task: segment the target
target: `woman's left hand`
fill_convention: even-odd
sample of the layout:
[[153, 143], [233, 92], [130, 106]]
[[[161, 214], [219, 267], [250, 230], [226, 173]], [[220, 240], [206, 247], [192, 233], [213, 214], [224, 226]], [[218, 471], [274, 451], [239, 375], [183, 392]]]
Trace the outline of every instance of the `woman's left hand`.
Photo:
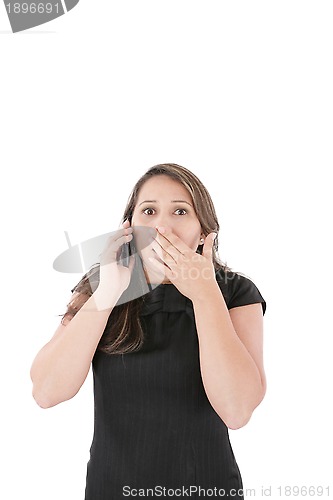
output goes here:
[[156, 227], [157, 233], [153, 247], [162, 262], [153, 257], [149, 259], [153, 267], [158, 271], [164, 274], [167, 279], [176, 286], [179, 291], [193, 301], [197, 298], [206, 297], [206, 295], [212, 287], [216, 286], [215, 270], [213, 262], [212, 250], [216, 233], [212, 232], [206, 238], [204, 243], [202, 256], [188, 246], [167, 227]]

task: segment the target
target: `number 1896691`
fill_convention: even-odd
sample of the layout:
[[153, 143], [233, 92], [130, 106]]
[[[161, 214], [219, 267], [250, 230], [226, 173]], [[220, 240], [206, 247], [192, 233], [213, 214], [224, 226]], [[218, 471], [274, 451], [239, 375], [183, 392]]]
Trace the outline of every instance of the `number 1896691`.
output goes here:
[[21, 4], [17, 2], [13, 4], [8, 3], [6, 6], [8, 13], [25, 14], [30, 13], [28, 14], [48, 13], [52, 13], [54, 8], [55, 13], [59, 13], [59, 3], [54, 4], [50, 3], [33, 3], [29, 4], [25, 2]]
[[282, 496], [286, 497], [293, 496], [311, 496], [309, 497], [316, 496], [314, 497], [323, 496], [329, 496], [329, 486], [326, 487], [322, 486], [279, 486], [277, 489], [280, 497]]

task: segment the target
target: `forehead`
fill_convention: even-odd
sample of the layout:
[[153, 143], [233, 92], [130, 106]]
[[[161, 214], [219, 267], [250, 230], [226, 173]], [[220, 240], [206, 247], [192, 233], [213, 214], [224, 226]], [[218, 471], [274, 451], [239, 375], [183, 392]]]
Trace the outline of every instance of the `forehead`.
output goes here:
[[149, 179], [142, 185], [138, 194], [138, 201], [144, 198], [149, 197], [149, 199], [182, 199], [189, 202], [192, 202], [191, 196], [187, 189], [178, 181], [169, 177], [169, 176], [161, 174], [162, 175], [157, 175]]

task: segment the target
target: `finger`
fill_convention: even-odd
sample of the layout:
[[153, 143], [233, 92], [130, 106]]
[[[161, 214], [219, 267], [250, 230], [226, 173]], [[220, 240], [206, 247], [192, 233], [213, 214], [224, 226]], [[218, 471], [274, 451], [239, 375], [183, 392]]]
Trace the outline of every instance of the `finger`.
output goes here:
[[127, 219], [122, 223], [122, 228], [125, 230], [125, 234], [129, 234], [133, 232], [133, 227], [131, 225], [129, 220]]
[[173, 276], [173, 274], [171, 270], [164, 264], [160, 262], [155, 258], [151, 257], [148, 258], [148, 259], [152, 267], [154, 268], [169, 279]]
[[207, 236], [204, 243], [202, 254], [205, 257], [209, 259], [212, 259], [214, 241], [217, 235], [217, 233], [213, 232], [208, 235]]
[[125, 237], [129, 236], [133, 237], [133, 228], [129, 227], [130, 228], [126, 228], [120, 229], [111, 234], [107, 241], [107, 247], [114, 248], [118, 249], [120, 245], [131, 240], [133, 238], [127, 239]]
[[159, 241], [155, 240], [152, 244], [152, 248], [161, 259], [166, 262], [166, 260], [170, 261], [177, 262], [177, 258], [180, 254], [178, 250], [173, 247], [167, 240], [161, 243]]
[[100, 261], [101, 265], [108, 264], [117, 260], [118, 253], [120, 248], [123, 244], [128, 243], [132, 240], [133, 236], [132, 234], [124, 234], [118, 233], [118, 237], [116, 236], [111, 236], [108, 241], [107, 244], [100, 257]]
[[174, 248], [179, 252], [183, 254], [191, 250], [180, 238], [173, 233], [170, 228], [166, 227], [157, 226], [156, 228], [158, 236], [157, 235], [157, 240], [161, 245], [161, 246], [167, 250], [169, 254], [177, 255], [172, 248]]
[[122, 224], [123, 227], [126, 228], [131, 226], [129, 225], [131, 225], [129, 220], [127, 218]]

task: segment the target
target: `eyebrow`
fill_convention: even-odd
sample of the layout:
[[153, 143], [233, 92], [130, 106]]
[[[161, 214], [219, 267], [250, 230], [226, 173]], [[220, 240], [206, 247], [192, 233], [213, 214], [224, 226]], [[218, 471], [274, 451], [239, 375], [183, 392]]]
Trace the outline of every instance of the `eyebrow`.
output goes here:
[[[189, 206], [193, 206], [190, 203], [184, 200], [171, 200], [171, 203], [185, 203], [189, 205]], [[159, 203], [158, 200], [146, 200], [142, 202], [139, 205], [139, 206], [143, 204], [144, 203]]]

